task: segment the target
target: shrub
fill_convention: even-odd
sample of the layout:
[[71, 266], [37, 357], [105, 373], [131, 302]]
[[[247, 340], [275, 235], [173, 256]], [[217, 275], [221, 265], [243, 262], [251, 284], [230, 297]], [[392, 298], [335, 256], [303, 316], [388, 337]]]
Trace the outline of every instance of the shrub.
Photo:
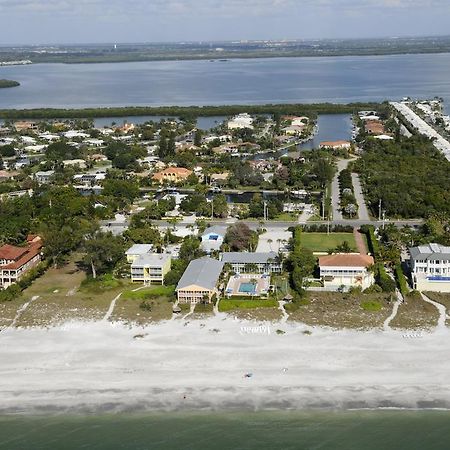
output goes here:
[[150, 312], [152, 309], [152, 305], [147, 301], [142, 301], [139, 306], [139, 308], [143, 310], [148, 311]]
[[366, 302], [362, 302], [361, 305], [362, 309], [369, 312], [376, 312], [381, 310], [382, 309], [382, 305], [380, 302], [376, 301], [364, 301]]
[[407, 284], [406, 279], [404, 274], [400, 263], [397, 263], [395, 267], [395, 274], [400, 292], [403, 296], [404, 297], [408, 295], [409, 291]]

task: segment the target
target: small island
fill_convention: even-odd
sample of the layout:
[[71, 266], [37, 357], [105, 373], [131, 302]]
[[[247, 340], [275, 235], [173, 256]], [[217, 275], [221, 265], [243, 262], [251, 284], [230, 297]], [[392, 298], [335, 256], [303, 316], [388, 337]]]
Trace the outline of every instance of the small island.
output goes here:
[[10, 88], [20, 86], [20, 83], [16, 81], [12, 80], [2, 79], [0, 79], [0, 89], [3, 88]]

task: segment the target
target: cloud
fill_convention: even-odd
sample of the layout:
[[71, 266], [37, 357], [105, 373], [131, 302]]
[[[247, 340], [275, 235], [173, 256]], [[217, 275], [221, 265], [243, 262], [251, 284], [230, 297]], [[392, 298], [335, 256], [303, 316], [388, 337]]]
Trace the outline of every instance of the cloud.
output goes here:
[[162, 15], [173, 14], [225, 15], [236, 14], [257, 15], [264, 14], [287, 14], [304, 10], [321, 10], [326, 9], [338, 12], [343, 11], [355, 12], [370, 9], [438, 8], [449, 7], [449, 0], [294, 0], [124, 0], [0, 0], [0, 12], [7, 13], [63, 14], [78, 14], [82, 15], [97, 14], [122, 14], [127, 15], [150, 14]]

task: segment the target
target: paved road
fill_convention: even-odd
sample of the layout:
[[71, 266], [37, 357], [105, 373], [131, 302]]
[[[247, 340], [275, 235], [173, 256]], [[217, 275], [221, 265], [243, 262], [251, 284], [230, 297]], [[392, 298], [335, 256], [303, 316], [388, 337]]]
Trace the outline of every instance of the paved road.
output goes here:
[[358, 208], [359, 219], [364, 221], [370, 220], [370, 216], [368, 211], [364, 197], [360, 180], [358, 174], [352, 173], [352, 181], [354, 189], [354, 194], [357, 202]]
[[356, 158], [351, 158], [353, 159], [338, 160], [337, 165], [338, 170], [332, 182], [332, 191], [331, 195], [332, 205], [332, 216], [333, 220], [343, 220], [342, 214], [339, 208], [340, 201], [340, 197], [339, 184], [338, 177], [341, 171], [347, 168], [350, 162]]
[[432, 127], [428, 124], [411, 109], [408, 104], [395, 102], [390, 102], [390, 105], [394, 107], [420, 134], [424, 135], [433, 140], [434, 146], [443, 153], [446, 158], [450, 161], [450, 142], [445, 139]]

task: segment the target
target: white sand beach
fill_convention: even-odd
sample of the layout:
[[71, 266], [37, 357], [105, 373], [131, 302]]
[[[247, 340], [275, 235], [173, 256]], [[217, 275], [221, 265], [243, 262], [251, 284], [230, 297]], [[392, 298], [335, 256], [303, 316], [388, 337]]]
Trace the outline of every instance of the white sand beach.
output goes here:
[[82, 412], [199, 409], [271, 409], [404, 407], [413, 408], [450, 408], [450, 341], [448, 331], [442, 327], [433, 333], [385, 331], [336, 331], [307, 327], [301, 324], [261, 324], [217, 316], [207, 320], [174, 320], [143, 328], [131, 328], [105, 321], [92, 323], [72, 323], [49, 329], [7, 329], [0, 333], [0, 413]]

